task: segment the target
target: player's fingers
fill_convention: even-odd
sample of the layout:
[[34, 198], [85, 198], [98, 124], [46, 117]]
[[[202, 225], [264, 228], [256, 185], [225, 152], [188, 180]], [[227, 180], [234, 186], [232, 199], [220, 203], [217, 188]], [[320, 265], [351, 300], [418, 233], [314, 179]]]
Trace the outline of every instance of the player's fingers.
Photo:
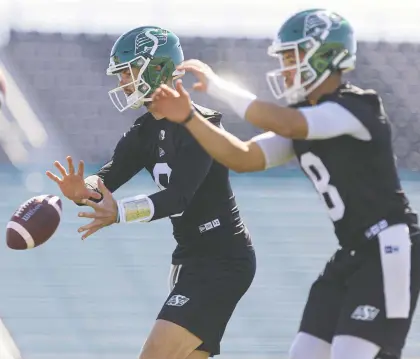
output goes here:
[[[78, 215], [79, 217], [88, 218], [97, 219], [95, 218], [100, 218], [100, 215], [96, 212], [79, 212]], [[78, 230], [81, 231], [79, 230], [83, 228], [84, 227], [82, 227]]]
[[198, 82], [194, 84], [193, 85], [193, 89], [196, 91], [205, 91], [206, 87], [203, 83], [199, 82]]
[[67, 156], [66, 158], [68, 163], [69, 174], [71, 174], [71, 175], [75, 173], [75, 170], [73, 160], [71, 156]]
[[89, 198], [93, 198], [98, 200], [102, 199], [102, 197], [101, 193], [97, 192], [98, 191], [87, 189], [86, 187], [86, 196], [84, 197]]
[[[100, 225], [100, 223], [106, 216], [107, 218], [107, 214], [101, 213], [102, 212], [97, 212], [93, 211], [95, 212], [80, 212], [78, 213], [78, 217], [94, 219], [95, 220], [88, 225], [81, 227], [81, 229], [85, 230], [91, 228], [91, 226], [95, 225]], [[85, 226], [90, 226], [90, 227], [85, 228], [87, 227]], [[94, 223], [97, 222], [96, 224]]]
[[90, 207], [96, 210], [101, 210], [101, 206], [97, 203], [91, 200], [87, 199], [83, 199], [81, 202], [81, 203]]
[[94, 219], [93, 221], [85, 225], [80, 227], [78, 230], [79, 234], [80, 233], [86, 232], [82, 235], [82, 240], [87, 238], [87, 237], [91, 235], [97, 231], [101, 228], [105, 226], [104, 225], [100, 219]]
[[86, 232], [86, 233], [80, 238], [84, 241], [86, 238], [95, 233], [98, 229], [94, 229], [96, 230], [91, 230]]
[[59, 161], [56, 161], [55, 160], [54, 165], [59, 171], [63, 177], [67, 176], [68, 174], [65, 168], [64, 168]]
[[177, 91], [176, 91], [172, 88], [171, 88], [165, 84], [162, 84], [160, 87], [162, 95], [162, 96], [177, 97], [178, 95]]
[[184, 97], [188, 97], [189, 95], [185, 88], [183, 87], [183, 83], [181, 79], [180, 79], [176, 81], [176, 89], [179, 94]]
[[46, 173], [47, 177], [51, 179], [51, 180], [55, 182], [59, 185], [60, 185], [62, 181], [61, 180], [60, 178], [51, 172], [50, 171], [46, 171]]
[[160, 87], [158, 87], [154, 92], [152, 95], [152, 99], [155, 97], [160, 95], [162, 91]]
[[107, 187], [106, 187], [101, 178], [100, 179], [99, 177], [97, 182], [99, 191], [101, 192], [103, 196], [112, 197], [112, 194]]
[[84, 240], [91, 235], [98, 231], [101, 227], [96, 227], [98, 228], [93, 228], [89, 230], [84, 234], [82, 235], [81, 239]]
[[[79, 226], [78, 232], [81, 233], [92, 229], [99, 228], [101, 225], [101, 220], [95, 218], [94, 220], [89, 223], [84, 225], [80, 227]], [[89, 218], [91, 217], [87, 217], [85, 218]], [[87, 215], [87, 212], [86, 213]]]
[[90, 223], [85, 225], [78, 228], [78, 233], [81, 233], [87, 231], [92, 227], [96, 220], [96, 219]]
[[178, 65], [177, 69], [190, 70], [199, 70], [203, 67], [207, 65], [206, 64], [199, 60], [195, 59], [190, 59], [183, 62], [179, 65]]
[[156, 110], [156, 106], [160, 105], [159, 101], [163, 100], [164, 98], [165, 97], [161, 94], [158, 95], [154, 97], [153, 96], [152, 103], [149, 107], [150, 111], [152, 111]]
[[160, 85], [162, 86], [158, 89], [160, 90], [157, 96], [159, 101], [160, 100], [161, 100], [167, 97], [168, 97], [168, 91], [167, 93], [166, 89], [162, 88], [163, 85]]
[[201, 69], [196, 66], [192, 65], [185, 64], [181, 64], [181, 65], [177, 67], [177, 70], [182, 71], [190, 72], [196, 76], [198, 77], [202, 73]]
[[84, 176], [84, 161], [82, 160], [80, 160], [79, 163], [77, 174], [83, 178]]

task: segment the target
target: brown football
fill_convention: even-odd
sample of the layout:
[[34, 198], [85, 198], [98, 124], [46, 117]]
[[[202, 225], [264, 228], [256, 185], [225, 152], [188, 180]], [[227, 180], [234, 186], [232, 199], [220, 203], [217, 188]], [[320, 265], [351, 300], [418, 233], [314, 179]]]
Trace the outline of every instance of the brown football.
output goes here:
[[32, 198], [21, 205], [14, 213], [7, 225], [6, 236], [7, 246], [12, 249], [21, 250], [30, 249], [38, 246], [49, 240], [56, 230], [60, 222], [62, 209], [62, 202], [58, 196], [50, 195], [41, 195]]

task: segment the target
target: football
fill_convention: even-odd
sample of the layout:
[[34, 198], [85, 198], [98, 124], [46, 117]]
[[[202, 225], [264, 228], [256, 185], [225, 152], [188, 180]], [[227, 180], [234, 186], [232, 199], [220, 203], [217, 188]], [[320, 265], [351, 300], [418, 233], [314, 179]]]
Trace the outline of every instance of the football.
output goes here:
[[25, 202], [15, 211], [7, 225], [6, 236], [7, 246], [12, 249], [21, 250], [30, 249], [38, 246], [46, 242], [55, 232], [60, 222], [62, 207], [62, 202], [58, 196], [50, 195], [41, 195], [32, 198]]

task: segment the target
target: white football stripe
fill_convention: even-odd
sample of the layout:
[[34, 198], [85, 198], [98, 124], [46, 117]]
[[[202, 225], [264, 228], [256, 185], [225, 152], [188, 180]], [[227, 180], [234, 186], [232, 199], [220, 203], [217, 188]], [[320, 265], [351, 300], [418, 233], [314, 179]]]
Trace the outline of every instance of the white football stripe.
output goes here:
[[56, 210], [60, 218], [61, 218], [61, 210], [58, 204], [56, 203], [60, 200], [58, 196], [53, 196], [53, 197], [49, 199], [48, 204], [52, 205]]
[[12, 221], [11, 221], [7, 223], [7, 228], [10, 228], [16, 231], [25, 241], [27, 245], [27, 248], [30, 249], [35, 247], [35, 243], [30, 233], [20, 224], [16, 222]]
[[33, 197], [33, 199], [37, 199], [42, 202], [48, 195], [38, 195], [40, 196]]

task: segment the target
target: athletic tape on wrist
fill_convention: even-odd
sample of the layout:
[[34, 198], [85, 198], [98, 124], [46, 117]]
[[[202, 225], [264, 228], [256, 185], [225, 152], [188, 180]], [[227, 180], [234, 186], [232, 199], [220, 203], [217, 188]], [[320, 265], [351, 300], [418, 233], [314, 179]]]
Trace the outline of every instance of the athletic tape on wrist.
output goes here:
[[144, 195], [137, 195], [137, 196], [125, 198], [117, 201], [120, 224], [121, 223], [147, 222], [153, 218], [154, 212], [154, 205], [152, 201], [148, 196]]

